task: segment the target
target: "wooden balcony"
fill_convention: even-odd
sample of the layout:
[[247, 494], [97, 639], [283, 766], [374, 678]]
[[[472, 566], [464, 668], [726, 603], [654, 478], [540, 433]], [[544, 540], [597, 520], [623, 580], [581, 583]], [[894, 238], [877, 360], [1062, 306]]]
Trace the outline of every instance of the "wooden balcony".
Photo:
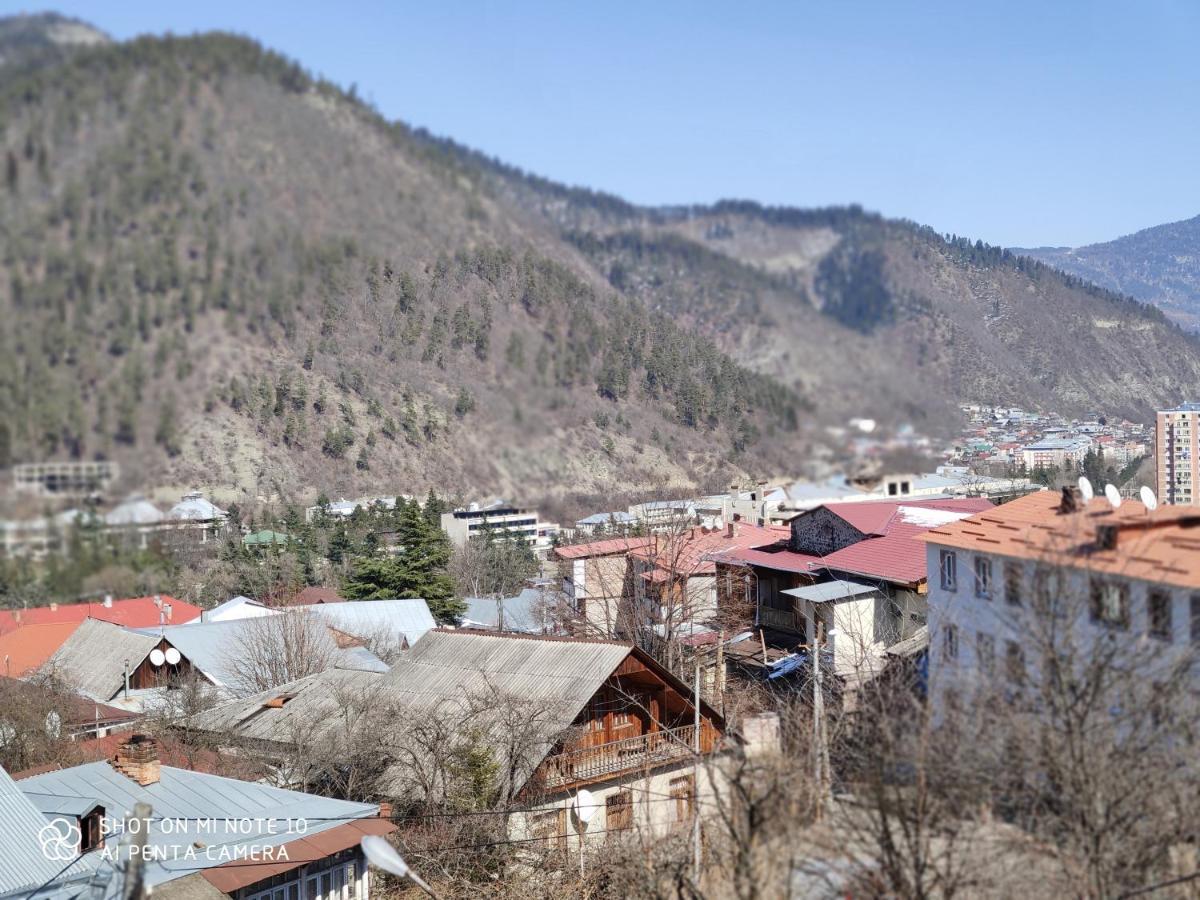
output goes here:
[[[690, 725], [672, 729], [652, 732], [599, 745], [565, 752], [549, 757], [542, 766], [541, 783], [544, 788], [552, 790], [569, 786], [600, 781], [617, 775], [692, 757], [694, 745], [695, 727]], [[716, 740], [716, 732], [705, 724], [701, 725], [701, 753], [711, 752]]]

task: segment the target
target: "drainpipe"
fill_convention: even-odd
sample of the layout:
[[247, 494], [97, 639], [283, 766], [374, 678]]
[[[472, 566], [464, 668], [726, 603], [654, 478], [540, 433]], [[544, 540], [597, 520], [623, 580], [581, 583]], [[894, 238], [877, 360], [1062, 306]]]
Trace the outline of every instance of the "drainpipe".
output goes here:
[[130, 678], [129, 661], [127, 658], [124, 663], [124, 698], [128, 701], [130, 686]]

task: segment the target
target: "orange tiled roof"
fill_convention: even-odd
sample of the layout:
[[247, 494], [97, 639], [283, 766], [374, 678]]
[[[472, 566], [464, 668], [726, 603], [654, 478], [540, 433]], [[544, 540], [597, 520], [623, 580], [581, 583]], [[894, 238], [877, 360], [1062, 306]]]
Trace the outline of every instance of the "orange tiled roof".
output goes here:
[[[1150, 513], [1141, 502], [1125, 500], [1116, 511], [1103, 498], [1097, 498], [1075, 512], [1063, 512], [1061, 494], [1039, 491], [985, 512], [927, 532], [921, 539], [940, 546], [988, 552], [1004, 556], [1073, 567], [1188, 588], [1200, 588], [1200, 508], [1186, 506], [1163, 506]], [[1116, 542], [1111, 549], [1101, 549], [1097, 538], [1104, 525], [1116, 528]]]
[[21, 677], [37, 669], [51, 658], [54, 654], [79, 626], [81, 622], [65, 622], [19, 626], [0, 635], [0, 675], [15, 678]]

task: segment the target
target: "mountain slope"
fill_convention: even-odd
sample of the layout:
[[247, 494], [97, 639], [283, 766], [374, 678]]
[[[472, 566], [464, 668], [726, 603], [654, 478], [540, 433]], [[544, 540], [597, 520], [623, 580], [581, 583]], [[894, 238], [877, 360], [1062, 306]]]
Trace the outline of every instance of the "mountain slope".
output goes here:
[[1191, 329], [1200, 329], [1200, 216], [1190, 219], [1145, 229], [1112, 241], [1075, 248], [1033, 248], [1013, 251], [1033, 258], [1107, 288], [1127, 294], [1160, 307], [1174, 320]]
[[0, 93], [7, 178], [0, 195], [0, 310], [13, 325], [0, 338], [0, 460], [114, 455], [143, 483], [198, 484], [243, 500], [378, 490], [537, 493], [723, 481], [741, 471], [780, 464], [794, 439], [799, 397], [762, 377], [740, 369], [704, 340], [614, 294], [557, 238], [512, 216], [438, 163], [437, 156], [335, 89], [244, 40], [220, 35], [80, 51], [63, 64], [4, 80]]
[[819, 427], [858, 413], [937, 432], [956, 424], [959, 401], [986, 401], [1146, 416], [1151, 404], [1175, 401], [1200, 384], [1198, 345], [1156, 311], [999, 250], [848, 208], [804, 211], [737, 204], [646, 210], [607, 195], [557, 185], [381, 117], [358, 100], [245, 39], [218, 34], [79, 48], [7, 68], [0, 82], [0, 313], [11, 326], [0, 332], [0, 464], [24, 459], [113, 457], [124, 463], [125, 486], [202, 487], [227, 500], [258, 501], [381, 491], [507, 494], [529, 500], [609, 497], [614, 491], [723, 485], [733, 475], [801, 472], [828, 453]]

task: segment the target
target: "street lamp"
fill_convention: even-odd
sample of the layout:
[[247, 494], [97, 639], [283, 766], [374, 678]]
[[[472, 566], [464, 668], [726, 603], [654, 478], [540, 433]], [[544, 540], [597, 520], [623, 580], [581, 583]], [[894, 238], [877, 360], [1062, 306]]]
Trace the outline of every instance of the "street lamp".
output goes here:
[[370, 835], [362, 838], [361, 847], [368, 862], [400, 878], [408, 878], [429, 896], [437, 900], [437, 896], [425, 881], [412, 870], [394, 847], [380, 836]]

